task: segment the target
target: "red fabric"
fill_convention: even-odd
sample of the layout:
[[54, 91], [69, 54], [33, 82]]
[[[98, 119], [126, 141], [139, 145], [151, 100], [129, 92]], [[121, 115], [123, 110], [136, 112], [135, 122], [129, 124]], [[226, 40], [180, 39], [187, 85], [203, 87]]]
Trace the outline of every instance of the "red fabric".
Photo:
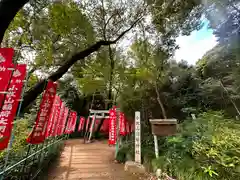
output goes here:
[[56, 95], [54, 101], [53, 108], [53, 112], [54, 110], [52, 117], [52, 126], [50, 130], [49, 135], [51, 137], [56, 136], [56, 129], [58, 125], [58, 120], [60, 109], [61, 104], [61, 100], [59, 96]]
[[69, 110], [66, 106], [65, 108], [63, 117], [63, 121], [61, 130], [60, 134], [61, 136], [64, 132], [66, 125], [68, 115], [69, 111]]
[[19, 100], [21, 97], [21, 93], [23, 85], [23, 80], [25, 79], [26, 73], [26, 65], [24, 64], [19, 64], [21, 65], [16, 65], [15, 72], [14, 70], [13, 75], [8, 88], [8, 94], [7, 94], [2, 107], [0, 114], [0, 150], [1, 150], [5, 149], [8, 145], [8, 144], [11, 134], [13, 124], [12, 123], [16, 114], [19, 102]]
[[77, 113], [74, 111], [70, 111], [67, 125], [65, 132], [66, 134], [70, 134], [70, 133], [74, 132], [76, 124], [77, 118]]
[[63, 101], [61, 104], [59, 118], [58, 122], [59, 120], [57, 131], [57, 135], [60, 136], [61, 135], [62, 127], [63, 129], [63, 124], [65, 109], [65, 105]]
[[83, 129], [85, 121], [85, 118], [84, 117], [80, 117], [78, 131], [84, 130]]
[[56, 108], [56, 112], [55, 119], [54, 118], [55, 124], [54, 129], [53, 136], [57, 136], [58, 135], [58, 131], [60, 123], [60, 119], [61, 121], [60, 116], [62, 104], [62, 101], [59, 96], [58, 103]]
[[70, 109], [69, 115], [67, 121], [67, 125], [65, 129], [65, 134], [70, 134], [71, 127], [72, 119], [72, 112]]
[[54, 117], [56, 113], [57, 96], [55, 96], [53, 105], [51, 110], [49, 119], [47, 127], [46, 134], [45, 133], [46, 138], [52, 136], [53, 132], [52, 133], [54, 126]]
[[[12, 75], [12, 70], [9, 70], [15, 66], [11, 65], [8, 65], [2, 64], [4, 65], [0, 65], [0, 91], [2, 92], [6, 92], [9, 85], [10, 80]], [[0, 106], [1, 108], [4, 100], [5, 94], [1, 93], [0, 96]]]
[[71, 129], [70, 133], [71, 131], [71, 133], [75, 131], [76, 124], [77, 120], [77, 113], [74, 111], [72, 111], [72, 116]]
[[120, 135], [125, 136], [126, 134], [126, 121], [124, 113], [120, 112]]
[[111, 145], [117, 144], [116, 143], [116, 110], [115, 108], [110, 110], [109, 111], [109, 139], [108, 143]]
[[[11, 78], [12, 72], [11, 68], [14, 68], [14, 65], [12, 64], [12, 60], [14, 52], [13, 48], [0, 48], [0, 91], [2, 92], [6, 92]], [[4, 100], [5, 94], [1, 93], [0, 96], [0, 106], [1, 108]]]
[[39, 109], [35, 123], [35, 125], [32, 131], [29, 135], [27, 139], [27, 142], [31, 144], [37, 144], [41, 143], [45, 140], [46, 136], [45, 137], [46, 133], [47, 126], [50, 116], [49, 117], [52, 108], [54, 99], [56, 94], [57, 86], [57, 84], [51, 81], [49, 81], [47, 85], [46, 89], [43, 94], [42, 100], [40, 104], [40, 109]]

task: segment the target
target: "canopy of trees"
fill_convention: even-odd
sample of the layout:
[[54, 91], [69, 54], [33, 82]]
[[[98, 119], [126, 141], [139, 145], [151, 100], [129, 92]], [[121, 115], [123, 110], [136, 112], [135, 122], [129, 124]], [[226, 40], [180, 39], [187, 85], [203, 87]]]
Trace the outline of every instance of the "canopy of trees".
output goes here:
[[[1, 0], [0, 5], [0, 41], [2, 47], [13, 47], [15, 51], [14, 62], [27, 63], [29, 76], [23, 104], [22, 112], [28, 112], [37, 102], [39, 96], [43, 91], [47, 80], [59, 81], [59, 93], [66, 103], [82, 115], [87, 115], [89, 108], [100, 109], [108, 109], [114, 104], [118, 105], [125, 113], [128, 119], [132, 121], [135, 110], [139, 110], [143, 113], [144, 124], [148, 126], [148, 118], [177, 118], [181, 123], [192, 113], [199, 114], [211, 110], [218, 111], [222, 110], [225, 117], [235, 118], [240, 115], [239, 107], [240, 102], [240, 0], [131, 0], [114, 1], [110, 0], [20, 0], [16, 1], [10, 0]], [[175, 62], [174, 55], [175, 51], [179, 48], [176, 42], [176, 38], [182, 35], [190, 35], [192, 31], [198, 30], [207, 23], [213, 31], [219, 43], [208, 52], [194, 65], [190, 65], [185, 61]], [[206, 129], [208, 133], [212, 133], [212, 129]], [[210, 116], [203, 115], [204, 119]], [[230, 133], [225, 135], [230, 138]], [[186, 126], [191, 128], [191, 124]]]

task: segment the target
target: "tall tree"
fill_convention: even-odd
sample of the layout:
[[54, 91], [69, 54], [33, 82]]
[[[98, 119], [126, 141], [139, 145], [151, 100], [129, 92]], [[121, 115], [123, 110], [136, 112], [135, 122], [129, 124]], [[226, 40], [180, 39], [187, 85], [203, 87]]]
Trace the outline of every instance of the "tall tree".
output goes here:
[[[76, 29], [72, 27], [72, 22], [75, 22], [76, 28], [80, 25], [75, 18], [84, 18], [85, 15], [81, 14], [76, 14], [82, 6], [74, 5], [73, 1], [69, 1], [67, 2], [57, 3], [53, 3], [48, 5], [48, 11], [42, 11], [42, 14], [34, 20], [29, 29], [35, 36], [32, 42], [35, 51], [39, 50], [36, 57], [38, 60], [42, 61], [43, 57], [41, 54], [44, 52], [50, 55], [46, 57], [48, 61], [52, 62], [53, 67], [46, 78], [37, 83], [34, 87], [24, 94], [23, 109], [29, 105], [44, 89], [44, 85], [47, 80], [51, 80], [55, 81], [62, 77], [75, 63], [82, 59], [84, 59], [90, 55], [94, 52], [99, 50], [103, 46], [108, 46], [116, 43], [140, 21], [144, 15], [144, 11], [131, 11], [131, 18], [128, 18], [128, 21], [125, 20], [128, 12], [121, 12], [123, 15], [118, 17], [120, 21], [118, 24], [119, 29], [115, 32], [114, 36], [108, 36], [113, 39], [104, 40], [104, 38], [97, 33], [96, 41], [91, 43], [91, 41], [86, 44], [80, 47], [79, 44], [69, 44], [66, 50], [65, 48], [65, 53], [60, 51], [62, 47], [60, 46], [66, 45], [66, 42], [70, 42], [70, 34], [75, 41], [81, 42], [81, 40], [77, 38]], [[114, 12], [110, 12], [106, 18], [106, 21], [113, 23], [114, 18], [113, 17], [119, 15]], [[69, 4], [73, 6], [76, 10], [72, 11], [68, 8]], [[90, 29], [86, 29], [78, 33], [88, 33]], [[45, 30], [41, 28], [43, 24], [47, 24]], [[40, 31], [37, 37], [36, 34], [36, 30]], [[95, 32], [98, 32], [98, 28], [96, 26]], [[56, 59], [59, 63], [56, 67]], [[33, 37], [27, 37], [27, 39], [31, 39]], [[127, 7], [126, 2], [123, 6]], [[98, 6], [94, 6], [94, 8], [98, 8]], [[62, 18], [54, 18], [58, 16]], [[41, 45], [46, 45], [42, 48]], [[61, 62], [58, 60], [62, 60], [64, 62]], [[69, 49], [72, 45], [73, 48]], [[79, 51], [77, 49], [83, 49]], [[39, 43], [41, 41], [44, 43]], [[75, 19], [68, 19], [73, 18]]]

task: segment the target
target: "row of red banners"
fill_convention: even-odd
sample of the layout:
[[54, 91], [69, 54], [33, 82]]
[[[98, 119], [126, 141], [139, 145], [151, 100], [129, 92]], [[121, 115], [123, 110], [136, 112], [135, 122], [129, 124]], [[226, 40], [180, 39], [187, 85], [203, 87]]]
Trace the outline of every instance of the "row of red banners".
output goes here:
[[[14, 119], [16, 115], [17, 110], [20, 100], [25, 77], [26, 75], [26, 64], [13, 64], [12, 61], [14, 50], [11, 48], [0, 48], [0, 117], [0, 150], [5, 149], [8, 145], [10, 138]], [[77, 120], [77, 113], [68, 109], [60, 98], [60, 97], [56, 95], [57, 87], [57, 83], [50, 81], [47, 84], [47, 85], [43, 94], [36, 120], [32, 131], [27, 138], [27, 142], [33, 144], [37, 144], [42, 143], [45, 139], [49, 137], [58, 136], [64, 134], [68, 134], [72, 133], [75, 129], [76, 124]], [[115, 144], [117, 139], [116, 120], [116, 107], [115, 107], [109, 111], [109, 119], [108, 123], [109, 129], [109, 144]], [[119, 134], [123, 136], [132, 131], [123, 113], [120, 113], [120, 121]], [[78, 131], [83, 130], [85, 122], [84, 118], [80, 116]], [[86, 124], [86, 127], [88, 127], [90, 122], [88, 117]]]
[[[111, 145], [115, 145], [117, 140], [117, 114], [116, 107], [113, 107], [113, 108], [109, 110], [109, 138], [108, 143]], [[132, 132], [133, 128], [129, 124], [125, 117], [124, 113], [120, 112], [119, 129], [119, 134], [120, 136], [124, 136]]]
[[[14, 51], [12, 48], [0, 48], [0, 150], [7, 148], [11, 135], [13, 125], [13, 121], [16, 115], [17, 110], [19, 103], [21, 100], [21, 95], [26, 75], [26, 64], [13, 64], [12, 59], [13, 59]], [[42, 143], [45, 139], [49, 137], [56, 136], [64, 134], [69, 134], [74, 131], [77, 119], [77, 113], [68, 109], [62, 101], [56, 94], [57, 88], [57, 84], [51, 81], [49, 81], [43, 94], [36, 120], [32, 131], [29, 135], [27, 139], [27, 143], [35, 144]], [[65, 125], [68, 120], [67, 126]]]
[[0, 150], [5, 149], [8, 145], [9, 140], [10, 138], [14, 119], [17, 111], [18, 105], [21, 100], [21, 94], [24, 81], [26, 74], [26, 65], [24, 64], [13, 64], [12, 59], [13, 59], [14, 51], [12, 48], [0, 48]]
[[68, 134], [72, 133], [75, 129], [76, 124], [77, 120], [77, 113], [68, 109], [60, 98], [60, 97], [56, 95], [57, 87], [57, 83], [51, 82], [53, 81], [48, 81], [48, 83], [45, 90], [43, 94], [42, 100], [40, 104], [40, 108], [38, 112], [34, 127], [32, 131], [29, 135], [27, 139], [27, 142], [33, 144], [38, 144], [44, 142], [45, 138], [59, 136], [64, 134]]

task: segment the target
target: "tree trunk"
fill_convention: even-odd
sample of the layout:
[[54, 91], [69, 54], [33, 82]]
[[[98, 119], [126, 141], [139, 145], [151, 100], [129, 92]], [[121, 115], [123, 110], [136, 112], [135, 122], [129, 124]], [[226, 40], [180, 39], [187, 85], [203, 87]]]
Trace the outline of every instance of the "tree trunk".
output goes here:
[[29, 0], [1, 0], [0, 3], [0, 44], [2, 43], [5, 32], [7, 29], [9, 25], [14, 18], [15, 16], [18, 12]]
[[[110, 44], [109, 46], [109, 50], [110, 66], [110, 72], [109, 83], [108, 98], [108, 103], [107, 108], [110, 109], [112, 107], [113, 103], [112, 93], [113, 77], [114, 70], [115, 64], [113, 57], [113, 55], [112, 50]], [[98, 137], [99, 135], [99, 133], [104, 121], [104, 119], [105, 118], [101, 119], [95, 133], [95, 137]]]
[[166, 119], [167, 119], [166, 111], [165, 110], [163, 103], [162, 103], [160, 95], [158, 90], [157, 83], [155, 83], [155, 89], [157, 96], [157, 100], [160, 106], [162, 113], [162, 114], [165, 120]]

